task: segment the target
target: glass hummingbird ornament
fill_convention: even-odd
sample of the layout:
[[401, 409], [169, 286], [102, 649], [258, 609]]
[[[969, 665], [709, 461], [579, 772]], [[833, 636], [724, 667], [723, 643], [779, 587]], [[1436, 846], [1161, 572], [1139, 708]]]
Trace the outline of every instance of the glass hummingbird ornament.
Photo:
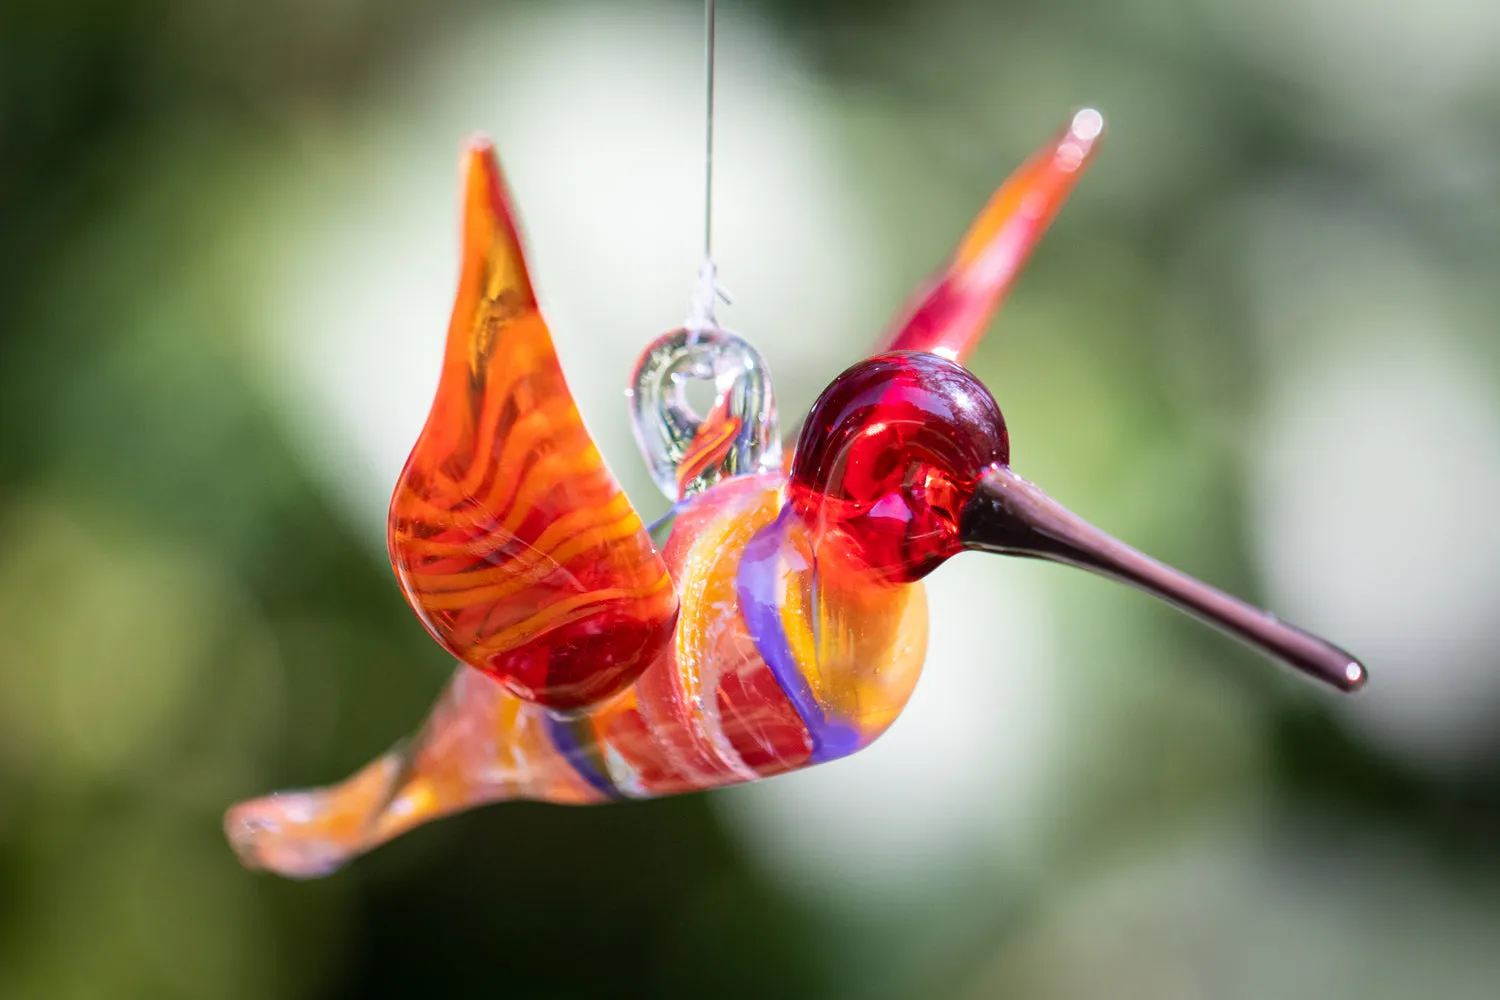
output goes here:
[[[949, 261], [890, 330], [882, 349], [837, 377], [811, 408], [783, 473], [770, 376], [754, 347], [708, 320], [663, 335], [641, 356], [630, 397], [652, 478], [675, 504], [648, 528], [610, 474], [578, 414], [532, 290], [512, 208], [491, 146], [480, 140], [467, 149], [460, 282], [435, 403], [396, 487], [389, 518], [389, 550], [400, 588], [426, 628], [461, 664], [416, 736], [337, 785], [275, 794], [234, 806], [226, 816], [227, 836], [245, 864], [294, 877], [320, 876], [418, 824], [488, 802], [519, 798], [578, 804], [668, 795], [768, 777], [853, 753], [875, 740], [902, 711], [923, 667], [928, 625], [922, 577], [964, 549], [1031, 556], [1082, 566], [1154, 594], [1318, 679], [1347, 692], [1364, 683], [1364, 669], [1345, 652], [1136, 552], [1083, 521], [1010, 470], [1007, 430], [995, 399], [963, 366], [1017, 273], [1091, 158], [1103, 124], [1096, 112], [1084, 110], [998, 190]], [[684, 385], [695, 377], [715, 384], [716, 401], [702, 416], [685, 401]]]

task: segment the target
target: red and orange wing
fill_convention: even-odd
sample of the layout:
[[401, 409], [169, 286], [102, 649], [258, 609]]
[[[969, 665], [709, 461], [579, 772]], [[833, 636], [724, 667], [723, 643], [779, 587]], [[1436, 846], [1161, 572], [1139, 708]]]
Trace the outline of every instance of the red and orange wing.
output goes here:
[[948, 265], [898, 319], [875, 353], [896, 350], [927, 351], [963, 363], [979, 344], [993, 315], [1091, 159], [1104, 124], [1097, 111], [1085, 110], [1076, 114], [1067, 127], [1007, 179], [978, 216]]
[[605, 698], [627, 685], [665, 648], [675, 623], [677, 600], [671, 578], [637, 514], [605, 465], [576, 408], [532, 288], [513, 215], [492, 145], [477, 139], [467, 151], [462, 270], [438, 390], [428, 420], [398, 481], [389, 517], [389, 551], [402, 591], [431, 634], [457, 658], [498, 678], [517, 696], [558, 708], [578, 707]]

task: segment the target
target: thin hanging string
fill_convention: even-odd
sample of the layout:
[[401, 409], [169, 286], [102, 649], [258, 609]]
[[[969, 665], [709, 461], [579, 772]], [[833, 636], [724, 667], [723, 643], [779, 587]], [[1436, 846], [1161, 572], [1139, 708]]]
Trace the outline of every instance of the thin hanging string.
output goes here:
[[716, 16], [716, 0], [706, 0], [705, 33], [705, 90], [706, 94], [705, 117], [705, 153], [704, 260], [712, 260], [712, 203], [713, 181], [714, 125], [715, 86]]
[[718, 301], [730, 302], [730, 298], [717, 281], [717, 269], [712, 254], [714, 121], [715, 111], [716, 0], [705, 0], [705, 142], [703, 258], [685, 326], [694, 337], [701, 331], [718, 328], [714, 310]]

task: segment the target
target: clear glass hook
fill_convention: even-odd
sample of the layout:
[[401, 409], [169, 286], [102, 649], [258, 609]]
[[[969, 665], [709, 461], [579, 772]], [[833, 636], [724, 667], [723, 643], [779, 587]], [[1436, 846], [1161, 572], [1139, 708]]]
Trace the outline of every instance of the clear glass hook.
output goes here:
[[[680, 328], [661, 335], [643, 352], [636, 366], [628, 392], [635, 434], [656, 485], [673, 501], [706, 489], [731, 476], [779, 470], [782, 454], [770, 371], [758, 351], [744, 339], [714, 325], [696, 329]], [[687, 398], [688, 385], [695, 380], [711, 383], [715, 400], [705, 415], [697, 412]]]

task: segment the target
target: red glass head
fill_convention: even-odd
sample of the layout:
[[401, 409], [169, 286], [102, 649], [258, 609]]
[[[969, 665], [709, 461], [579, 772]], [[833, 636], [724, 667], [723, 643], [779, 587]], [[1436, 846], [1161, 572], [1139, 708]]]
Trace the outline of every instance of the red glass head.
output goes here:
[[867, 358], [836, 379], [815, 403], [802, 428], [790, 474], [790, 500], [802, 515], [817, 518], [823, 531], [843, 542], [839, 546], [880, 578], [896, 583], [918, 580], [964, 547], [960, 535], [961, 514], [985, 468], [1008, 463], [1008, 439], [1000, 409], [984, 385], [960, 365], [928, 352], [895, 352]]
[[1134, 550], [1082, 520], [1010, 470], [1007, 432], [999, 407], [983, 384], [959, 364], [929, 353], [896, 352], [865, 359], [842, 374], [822, 393], [803, 426], [790, 472], [789, 504], [812, 525], [821, 553], [868, 574], [872, 582], [899, 583], [917, 581], [963, 549], [1043, 558], [1085, 568], [1149, 592], [1316, 678], [1346, 691], [1363, 685], [1367, 672], [1348, 653]]

